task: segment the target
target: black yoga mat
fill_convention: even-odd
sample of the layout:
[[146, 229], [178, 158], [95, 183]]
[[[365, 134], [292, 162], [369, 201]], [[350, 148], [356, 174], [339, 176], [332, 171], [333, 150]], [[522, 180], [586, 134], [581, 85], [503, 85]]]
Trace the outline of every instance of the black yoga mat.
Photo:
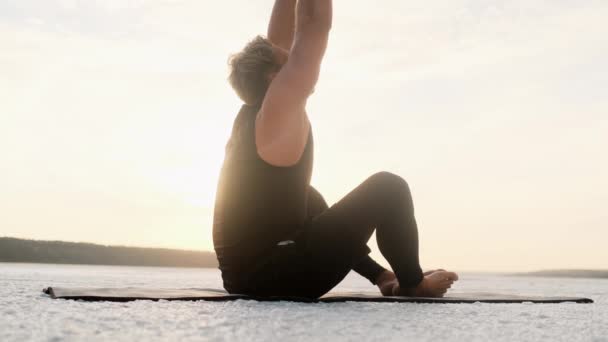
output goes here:
[[139, 300], [149, 300], [156, 301], [160, 300], [177, 301], [220, 301], [243, 300], [272, 301], [288, 301], [314, 303], [319, 302], [327, 303], [342, 302], [378, 302], [421, 303], [512, 303], [563, 303], [567, 302], [578, 303], [593, 303], [592, 299], [572, 297], [547, 297], [511, 295], [487, 293], [452, 293], [443, 298], [403, 297], [384, 297], [377, 293], [332, 292], [316, 300], [297, 297], [260, 297], [229, 294], [223, 290], [205, 289], [165, 289], [143, 288], [72, 288], [50, 287], [42, 291], [55, 299], [65, 299], [89, 301], [101, 301], [124, 302]]

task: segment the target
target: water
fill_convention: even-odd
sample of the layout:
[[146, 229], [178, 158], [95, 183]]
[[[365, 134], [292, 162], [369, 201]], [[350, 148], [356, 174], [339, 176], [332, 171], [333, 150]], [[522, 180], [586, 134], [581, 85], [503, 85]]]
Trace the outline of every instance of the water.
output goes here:
[[[322, 340], [340, 341], [359, 340], [395, 341], [410, 340], [419, 341], [455, 340], [478, 341], [535, 341], [539, 340], [588, 341], [608, 341], [608, 280], [513, 277], [488, 274], [461, 274], [461, 280], [453, 289], [459, 292], [492, 292], [535, 295], [585, 296], [595, 300], [596, 304], [481, 304], [459, 305], [372, 303], [309, 304], [295, 303], [260, 303], [252, 301], [220, 302], [174, 302], [90, 303], [73, 301], [53, 300], [40, 292], [47, 286], [123, 287], [128, 286], [178, 288], [221, 288], [220, 273], [212, 269], [196, 269], [0, 263], [0, 341], [131, 341], [135, 340], [198, 341], [247, 341], [290, 340], [299, 341]], [[352, 274], [335, 290], [348, 291], [377, 291], [374, 287], [358, 275]]]

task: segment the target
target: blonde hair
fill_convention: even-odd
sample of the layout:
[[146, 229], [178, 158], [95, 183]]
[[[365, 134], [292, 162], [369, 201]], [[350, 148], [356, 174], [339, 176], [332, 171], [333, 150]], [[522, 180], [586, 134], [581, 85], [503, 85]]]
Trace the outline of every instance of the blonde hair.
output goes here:
[[270, 83], [269, 74], [277, 71], [280, 67], [276, 59], [272, 43], [266, 38], [262, 36], [257, 36], [247, 44], [242, 51], [231, 56], [229, 60], [230, 71], [229, 82], [240, 98], [248, 105], [259, 105], [263, 100]]

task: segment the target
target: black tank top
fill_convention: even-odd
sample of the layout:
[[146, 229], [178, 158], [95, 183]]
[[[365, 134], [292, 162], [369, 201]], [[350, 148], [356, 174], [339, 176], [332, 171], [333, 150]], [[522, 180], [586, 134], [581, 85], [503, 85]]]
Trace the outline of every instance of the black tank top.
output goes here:
[[220, 176], [215, 203], [213, 227], [213, 241], [225, 287], [229, 291], [238, 291], [255, 271], [264, 265], [280, 241], [290, 240], [307, 220], [307, 200], [313, 162], [313, 141], [311, 128], [303, 154], [296, 165], [289, 167], [276, 167], [266, 162], [258, 155], [255, 140], [255, 119], [260, 107], [244, 105], [235, 120], [231, 136], [226, 147], [225, 159]]

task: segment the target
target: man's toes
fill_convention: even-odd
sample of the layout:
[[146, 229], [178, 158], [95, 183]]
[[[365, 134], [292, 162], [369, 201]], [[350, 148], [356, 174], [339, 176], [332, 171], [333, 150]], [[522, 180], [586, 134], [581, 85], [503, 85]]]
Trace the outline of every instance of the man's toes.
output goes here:
[[441, 285], [440, 283], [438, 288], [442, 290], [446, 290], [451, 288], [452, 286], [452, 284], [448, 283], [442, 283]]
[[443, 271], [438, 271], [434, 273], [431, 276], [439, 282], [448, 281], [453, 281], [452, 277], [451, 272]]
[[458, 275], [454, 272], [449, 272], [445, 271], [441, 273], [446, 279], [453, 282], [458, 280]]

